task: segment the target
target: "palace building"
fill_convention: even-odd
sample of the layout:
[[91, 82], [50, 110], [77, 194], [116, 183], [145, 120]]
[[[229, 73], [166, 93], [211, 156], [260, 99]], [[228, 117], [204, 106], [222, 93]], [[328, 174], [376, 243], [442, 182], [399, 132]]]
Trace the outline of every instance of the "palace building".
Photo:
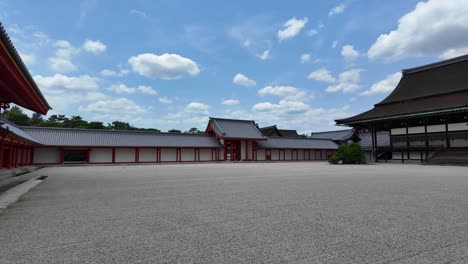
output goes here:
[[[402, 77], [396, 88], [382, 101], [374, 105], [373, 109], [349, 118], [336, 120], [337, 125], [349, 126], [355, 129], [371, 132], [372, 151], [375, 159], [383, 153], [389, 153], [388, 158], [404, 161], [409, 160], [437, 163], [468, 163], [468, 55], [466, 55], [402, 71]], [[382, 146], [377, 136], [377, 131], [387, 131], [391, 137], [388, 146]]]

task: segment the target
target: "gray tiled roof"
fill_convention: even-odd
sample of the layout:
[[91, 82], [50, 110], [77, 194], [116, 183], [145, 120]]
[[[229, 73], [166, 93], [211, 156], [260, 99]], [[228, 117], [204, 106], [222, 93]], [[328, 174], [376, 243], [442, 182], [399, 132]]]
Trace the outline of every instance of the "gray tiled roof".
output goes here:
[[112, 147], [188, 147], [220, 147], [219, 143], [215, 137], [210, 135], [185, 134], [173, 133], [159, 133], [151, 132], [129, 131], [98, 130], [88, 129], [49, 128], [33, 127], [20, 127], [29, 135], [46, 145], [57, 146], [93, 146], [97, 147], [101, 146]]
[[[390, 137], [389, 132], [382, 131], [378, 131], [380, 132], [377, 132], [377, 146], [380, 147], [386, 147], [390, 146]], [[361, 139], [358, 143], [360, 144], [363, 149], [371, 149], [372, 147], [372, 137], [370, 132], [364, 132], [359, 134], [359, 138]]]
[[272, 137], [269, 137], [267, 141], [261, 141], [257, 142], [258, 147], [263, 148], [268, 148], [289, 149], [337, 149], [338, 145], [332, 141], [327, 139], [321, 139], [299, 138]]
[[311, 134], [310, 138], [319, 139], [330, 139], [336, 141], [344, 141], [351, 138], [352, 137], [354, 133], [354, 129], [348, 129], [346, 130], [329, 131], [323, 132], [319, 132], [311, 133]]
[[223, 118], [210, 118], [209, 121], [212, 127], [219, 136], [223, 138], [252, 139], [264, 140], [266, 138], [258, 129], [253, 121], [249, 120], [221, 119]]
[[16, 136], [28, 141], [35, 143], [40, 143], [40, 142], [32, 137], [16, 126], [16, 125], [9, 121], [2, 118], [0, 118], [1, 128], [3, 130], [8, 130], [8, 131]]

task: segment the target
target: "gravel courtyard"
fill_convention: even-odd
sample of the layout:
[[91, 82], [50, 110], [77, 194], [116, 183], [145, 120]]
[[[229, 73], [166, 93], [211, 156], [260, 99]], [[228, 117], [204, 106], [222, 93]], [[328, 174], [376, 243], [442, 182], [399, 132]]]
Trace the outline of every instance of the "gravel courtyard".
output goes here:
[[468, 263], [468, 167], [461, 167], [388, 164], [353, 166], [332, 166], [322, 162], [292, 163], [238, 163], [167, 165], [65, 167], [45, 168], [36, 172], [50, 177], [0, 214], [0, 263], [233, 263], [446, 263], [457, 264]]

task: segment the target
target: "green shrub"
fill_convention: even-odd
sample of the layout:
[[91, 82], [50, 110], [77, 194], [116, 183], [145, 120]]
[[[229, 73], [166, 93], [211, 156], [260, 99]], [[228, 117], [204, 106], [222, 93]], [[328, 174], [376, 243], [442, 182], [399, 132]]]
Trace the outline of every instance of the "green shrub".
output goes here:
[[363, 162], [364, 160], [364, 152], [361, 147], [358, 143], [352, 143], [350, 144], [344, 144], [340, 145], [340, 146], [335, 154], [329, 159], [329, 163], [334, 164], [339, 164], [341, 160], [342, 164], [358, 164]]

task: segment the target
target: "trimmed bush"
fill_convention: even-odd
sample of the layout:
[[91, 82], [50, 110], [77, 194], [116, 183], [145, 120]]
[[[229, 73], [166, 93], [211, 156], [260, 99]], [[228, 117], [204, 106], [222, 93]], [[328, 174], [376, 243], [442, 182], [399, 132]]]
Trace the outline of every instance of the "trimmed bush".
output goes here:
[[334, 155], [329, 159], [329, 163], [333, 164], [337, 164], [341, 163], [346, 164], [358, 164], [363, 163], [365, 154], [361, 147], [358, 143], [353, 143], [349, 144], [342, 144]]

